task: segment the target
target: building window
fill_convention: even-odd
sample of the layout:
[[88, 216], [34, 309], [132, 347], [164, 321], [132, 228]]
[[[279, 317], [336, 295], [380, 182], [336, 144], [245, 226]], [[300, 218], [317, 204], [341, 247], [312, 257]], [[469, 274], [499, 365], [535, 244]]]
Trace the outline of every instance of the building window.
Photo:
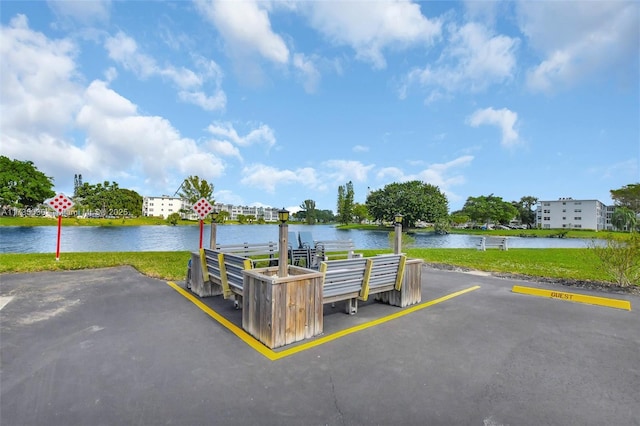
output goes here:
[[574, 212], [581, 212], [581, 209], [574, 209]]
[[574, 220], [581, 220], [581, 217], [574, 217]]
[[562, 220], [566, 220], [566, 217], [563, 217]]
[[543, 203], [543, 206], [550, 206], [550, 203]]
[[574, 205], [581, 205], [581, 202], [574, 202]]

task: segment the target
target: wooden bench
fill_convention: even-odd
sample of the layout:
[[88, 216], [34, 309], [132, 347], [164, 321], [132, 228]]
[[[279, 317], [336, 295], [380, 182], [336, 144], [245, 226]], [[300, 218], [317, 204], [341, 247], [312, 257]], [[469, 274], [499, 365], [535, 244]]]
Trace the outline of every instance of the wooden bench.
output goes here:
[[222, 293], [225, 299], [233, 297], [235, 306], [238, 309], [244, 293], [243, 288], [243, 281], [244, 279], [242, 271], [248, 269], [252, 269], [253, 265], [250, 259], [242, 257], [232, 253], [227, 253], [203, 248], [201, 251], [201, 261], [203, 262], [204, 280], [217, 284], [222, 288]]
[[337, 258], [345, 258], [349, 259], [362, 257], [362, 253], [354, 253], [355, 246], [352, 240], [329, 240], [327, 241], [320, 241], [316, 242], [315, 246], [316, 258], [320, 261], [326, 261]]
[[401, 289], [406, 259], [405, 255], [382, 255], [369, 258], [355, 258], [320, 262], [320, 271], [323, 275], [323, 304], [341, 301], [346, 301], [346, 312], [351, 315], [357, 313], [357, 300], [367, 301], [370, 294], [374, 294]]
[[478, 250], [484, 251], [488, 248], [498, 248], [502, 250], [508, 250], [507, 237], [482, 236], [480, 242], [478, 245]]
[[268, 242], [266, 243], [248, 243], [224, 245], [216, 244], [216, 250], [225, 253], [235, 254], [235, 255], [250, 259], [253, 268], [259, 262], [268, 262], [268, 266], [276, 266], [278, 261], [278, 244], [274, 242]]

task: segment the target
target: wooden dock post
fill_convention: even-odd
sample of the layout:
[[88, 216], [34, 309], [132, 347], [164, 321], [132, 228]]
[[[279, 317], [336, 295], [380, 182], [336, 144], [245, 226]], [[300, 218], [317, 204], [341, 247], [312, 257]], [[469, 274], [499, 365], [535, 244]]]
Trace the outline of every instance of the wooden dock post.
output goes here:
[[244, 281], [243, 286], [244, 290], [242, 324], [243, 329], [271, 349], [276, 348], [316, 336], [323, 333], [322, 274], [316, 271], [291, 265], [289, 265], [287, 277], [278, 277], [279, 267], [260, 268], [243, 271]]

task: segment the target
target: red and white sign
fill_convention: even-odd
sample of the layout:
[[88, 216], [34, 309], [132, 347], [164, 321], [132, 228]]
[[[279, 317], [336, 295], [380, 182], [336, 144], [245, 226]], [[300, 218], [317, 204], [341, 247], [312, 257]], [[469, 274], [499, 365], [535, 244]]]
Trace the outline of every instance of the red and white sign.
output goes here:
[[55, 197], [47, 202], [47, 203], [55, 209], [58, 214], [62, 214], [66, 210], [70, 208], [74, 205], [73, 201], [72, 201], [62, 193], [60, 193]]
[[199, 215], [201, 219], [203, 219], [213, 210], [213, 206], [203, 197], [195, 203], [192, 207], [193, 210]]

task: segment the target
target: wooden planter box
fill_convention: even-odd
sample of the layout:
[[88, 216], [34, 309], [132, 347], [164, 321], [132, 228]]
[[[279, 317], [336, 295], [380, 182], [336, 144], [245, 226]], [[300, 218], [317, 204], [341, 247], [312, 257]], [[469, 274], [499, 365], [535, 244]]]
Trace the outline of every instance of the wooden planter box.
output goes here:
[[242, 325], [243, 329], [271, 349], [276, 348], [319, 335], [323, 332], [322, 274], [314, 270], [288, 265], [288, 277], [277, 277], [278, 267], [257, 268], [243, 271], [244, 286]]
[[375, 300], [395, 306], [404, 307], [420, 303], [421, 301], [421, 277], [423, 261], [420, 259], [406, 259], [403, 281], [400, 291], [394, 290], [377, 294]]

